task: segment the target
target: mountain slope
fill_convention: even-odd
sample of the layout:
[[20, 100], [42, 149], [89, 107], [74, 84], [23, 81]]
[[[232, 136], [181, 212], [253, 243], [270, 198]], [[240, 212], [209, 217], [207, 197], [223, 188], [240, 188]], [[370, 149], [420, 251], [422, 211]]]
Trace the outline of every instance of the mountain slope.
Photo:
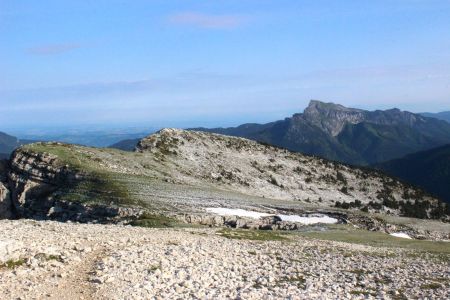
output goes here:
[[429, 192], [443, 199], [450, 204], [450, 145], [447, 145], [429, 150], [408, 155], [400, 159], [393, 160], [375, 165], [378, 168], [393, 176], [395, 176], [413, 184], [420, 186]]
[[328, 159], [359, 165], [365, 165], [400, 157], [415, 152], [450, 143], [450, 124], [443, 121], [396, 109], [371, 111], [349, 108], [340, 105], [312, 100], [302, 114], [294, 114], [291, 118], [266, 124], [246, 124], [233, 128], [215, 128], [211, 129], [199, 128], [192, 130], [198, 130], [248, 138], [308, 154], [321, 156]]
[[445, 112], [433, 113], [421, 113], [421, 115], [428, 117], [430, 117], [446, 121], [450, 123], [450, 111], [443, 111]]
[[448, 140], [438, 135], [427, 134], [431, 130], [421, 131], [406, 125], [384, 125], [367, 122], [362, 122], [357, 124], [347, 124], [337, 138], [341, 145], [346, 147], [361, 157], [361, 161], [372, 163], [384, 161], [394, 158], [403, 156], [405, 153], [409, 153], [434, 147], [441, 145]]
[[107, 147], [110, 148], [117, 149], [125, 151], [134, 151], [135, 148], [138, 143], [141, 139], [137, 138], [135, 139], [128, 139], [122, 140]]
[[266, 212], [280, 211], [285, 213], [300, 212], [307, 208], [317, 210], [354, 207], [370, 211], [376, 211], [420, 217], [437, 216], [433, 211], [444, 209], [437, 200], [424, 194], [419, 190], [374, 171], [356, 168], [269, 146], [245, 139], [214, 134], [174, 129], [165, 129], [140, 141], [135, 152], [126, 152], [113, 149], [102, 149], [55, 143], [37, 143], [22, 147], [14, 152], [10, 165], [9, 179], [14, 211], [21, 216], [31, 216], [37, 218], [51, 218], [85, 220], [86, 215], [94, 215], [98, 219], [115, 215], [123, 216], [133, 215], [142, 209], [160, 213], [179, 214], [205, 213], [205, 208], [217, 206], [251, 209]]

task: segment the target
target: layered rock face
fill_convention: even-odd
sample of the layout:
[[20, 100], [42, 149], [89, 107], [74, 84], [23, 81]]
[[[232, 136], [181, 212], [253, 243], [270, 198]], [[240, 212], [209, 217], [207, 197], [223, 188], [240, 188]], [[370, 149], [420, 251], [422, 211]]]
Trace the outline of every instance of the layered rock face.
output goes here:
[[324, 131], [333, 136], [339, 135], [346, 123], [356, 124], [361, 122], [366, 118], [367, 112], [362, 110], [344, 107], [345, 106], [330, 103], [326, 103], [315, 100], [311, 100], [309, 105], [300, 116], [304, 119], [309, 121], [312, 124], [320, 128]]
[[56, 191], [59, 186], [70, 183], [70, 181], [75, 179], [66, 166], [60, 167], [57, 166], [57, 157], [47, 154], [36, 153], [19, 150], [14, 153], [10, 162], [9, 185], [12, 191], [11, 198], [13, 209], [18, 216], [23, 216], [27, 217], [32, 216], [39, 211], [48, 211], [53, 205], [51, 196], [52, 192]]
[[82, 172], [71, 169], [69, 165], [65, 165], [58, 156], [47, 153], [38, 153], [22, 149], [18, 149], [14, 153], [10, 162], [10, 170], [8, 176], [8, 184], [11, 191], [9, 197], [9, 205], [8, 209], [5, 202], [4, 208], [9, 213], [4, 217], [23, 217], [39, 219], [49, 219], [81, 221], [104, 221], [116, 218], [126, 217], [130, 215], [139, 215], [142, 211], [131, 208], [120, 208], [113, 205], [95, 205], [79, 203], [78, 201], [72, 201], [59, 196], [63, 191], [72, 187], [88, 179], [88, 175]]

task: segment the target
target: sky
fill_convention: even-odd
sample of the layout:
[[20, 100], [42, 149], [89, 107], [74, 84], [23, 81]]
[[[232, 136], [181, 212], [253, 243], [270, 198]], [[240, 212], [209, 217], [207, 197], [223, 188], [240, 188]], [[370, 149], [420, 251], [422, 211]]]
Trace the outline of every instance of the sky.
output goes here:
[[208, 1], [172, 0], [140, 0], [52, 1], [0, 0], [0, 131], [5, 128], [27, 128], [93, 126], [229, 126], [247, 122], [265, 122], [284, 118], [303, 110], [311, 98], [366, 109], [386, 109], [394, 107], [414, 112], [450, 110], [450, 0], [356, 0], [352, 1], [294, 0], [212, 0]]

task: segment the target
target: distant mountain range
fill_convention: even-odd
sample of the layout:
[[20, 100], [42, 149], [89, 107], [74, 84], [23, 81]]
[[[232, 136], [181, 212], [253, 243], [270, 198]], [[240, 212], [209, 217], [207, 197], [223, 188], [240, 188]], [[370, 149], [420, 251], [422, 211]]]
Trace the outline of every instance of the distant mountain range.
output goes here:
[[450, 111], [443, 111], [445, 112], [433, 113], [419, 113], [422, 115], [428, 117], [430, 117], [446, 121], [450, 123]]
[[28, 134], [24, 136], [33, 140], [44, 141], [56, 141], [65, 143], [76, 144], [94, 147], [106, 147], [112, 144], [117, 143], [123, 140], [130, 139], [139, 139], [155, 131], [156, 130], [149, 129], [148, 131], [142, 132], [128, 132], [125, 130], [118, 131], [116, 130], [104, 130], [86, 131], [82, 130], [78, 131], [73, 131], [58, 133], [32, 134]]
[[265, 124], [244, 124], [237, 127], [227, 128], [193, 128], [197, 130], [247, 138], [286, 148], [290, 150], [323, 157], [329, 159], [357, 165], [368, 165], [393, 159], [415, 152], [429, 149], [450, 143], [450, 124], [444, 121], [397, 109], [369, 111], [345, 107], [341, 105], [312, 100], [303, 113], [295, 114], [290, 118]]
[[384, 171], [391, 176], [395, 176], [409, 183], [416, 185], [450, 203], [450, 145], [445, 145], [440, 147], [408, 155], [402, 158], [375, 165], [375, 167]]

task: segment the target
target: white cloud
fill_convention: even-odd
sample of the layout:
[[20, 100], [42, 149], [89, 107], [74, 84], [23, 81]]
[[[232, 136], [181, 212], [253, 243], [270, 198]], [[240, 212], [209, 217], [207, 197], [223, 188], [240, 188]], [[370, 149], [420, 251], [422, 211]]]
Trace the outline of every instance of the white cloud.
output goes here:
[[248, 21], [248, 18], [243, 16], [237, 15], [220, 15], [206, 14], [195, 12], [183, 12], [170, 15], [168, 18], [168, 22], [172, 24], [192, 26], [201, 28], [212, 29], [233, 29], [238, 27], [244, 24]]
[[51, 55], [64, 53], [81, 47], [81, 45], [80, 44], [72, 43], [66, 43], [62, 44], [54, 44], [42, 45], [34, 47], [28, 48], [27, 51], [28, 53], [36, 55]]

